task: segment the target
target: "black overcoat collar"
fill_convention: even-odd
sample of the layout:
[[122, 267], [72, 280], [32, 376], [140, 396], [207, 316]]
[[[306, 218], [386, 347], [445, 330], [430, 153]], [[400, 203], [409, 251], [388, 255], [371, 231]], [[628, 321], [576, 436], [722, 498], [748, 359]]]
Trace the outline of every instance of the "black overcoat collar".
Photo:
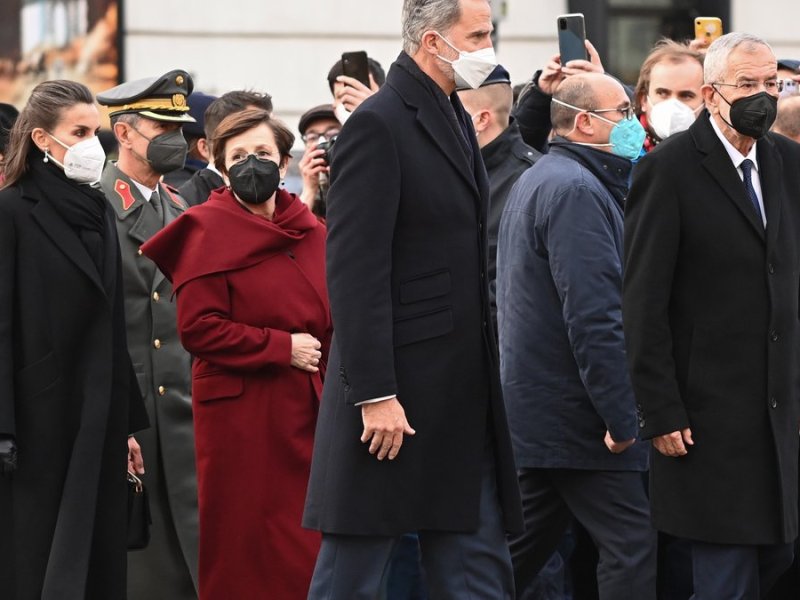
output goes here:
[[25, 178], [20, 183], [21, 194], [25, 198], [34, 202], [35, 206], [31, 210], [31, 217], [51, 240], [57, 248], [85, 274], [103, 295], [108, 298], [97, 268], [74, 230], [55, 210], [48, 202], [44, 201], [44, 191], [29, 178]]
[[[448, 97], [418, 66], [405, 52], [401, 52], [387, 75], [386, 84], [394, 90], [408, 107], [416, 111], [416, 119], [433, 143], [447, 159], [474, 192], [475, 200], [482, 205], [488, 206], [489, 182], [472, 125], [455, 91]], [[438, 91], [443, 102], [450, 102], [458, 119], [466, 126], [469, 133], [467, 141], [471, 150], [472, 159], [467, 159], [457, 132], [449, 123], [435, 95]]]
[[725, 148], [711, 125], [709, 112], [704, 111], [693, 124], [689, 131], [699, 152], [705, 155], [701, 162], [722, 188], [730, 199], [751, 225], [762, 241], [766, 239], [767, 245], [774, 245], [779, 231], [781, 215], [780, 189], [776, 187], [783, 165], [781, 154], [777, 152], [769, 134], [758, 141], [757, 152], [761, 185], [767, 223], [766, 232], [748, 197], [744, 186]]

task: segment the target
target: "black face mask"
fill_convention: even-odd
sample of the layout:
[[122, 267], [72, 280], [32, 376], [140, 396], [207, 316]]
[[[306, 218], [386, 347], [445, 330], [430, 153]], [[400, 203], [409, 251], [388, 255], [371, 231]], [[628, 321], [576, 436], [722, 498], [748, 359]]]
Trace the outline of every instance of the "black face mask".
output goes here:
[[763, 137], [769, 130], [777, 117], [777, 98], [764, 91], [756, 94], [738, 99], [731, 104], [720, 92], [720, 96], [730, 107], [730, 121], [729, 125], [742, 135], [756, 139]]
[[148, 138], [137, 129], [135, 129], [139, 134], [148, 139], [149, 143], [146, 154], [147, 160], [156, 173], [165, 174], [183, 168], [188, 150], [188, 145], [180, 129], [176, 129], [159, 135], [152, 138]]
[[278, 165], [273, 160], [261, 160], [251, 153], [247, 159], [232, 166], [229, 170], [228, 176], [230, 181], [230, 186], [239, 199], [249, 204], [262, 204], [272, 198], [279, 186], [281, 177]]

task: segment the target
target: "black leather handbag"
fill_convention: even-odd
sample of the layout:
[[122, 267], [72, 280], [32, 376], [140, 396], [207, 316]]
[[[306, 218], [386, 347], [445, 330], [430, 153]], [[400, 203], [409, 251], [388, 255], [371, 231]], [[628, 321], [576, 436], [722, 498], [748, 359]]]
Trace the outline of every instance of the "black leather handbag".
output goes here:
[[127, 549], [132, 550], [145, 549], [150, 541], [150, 527], [152, 521], [147, 491], [142, 481], [133, 473], [129, 471], [127, 477], [128, 524], [127, 535]]

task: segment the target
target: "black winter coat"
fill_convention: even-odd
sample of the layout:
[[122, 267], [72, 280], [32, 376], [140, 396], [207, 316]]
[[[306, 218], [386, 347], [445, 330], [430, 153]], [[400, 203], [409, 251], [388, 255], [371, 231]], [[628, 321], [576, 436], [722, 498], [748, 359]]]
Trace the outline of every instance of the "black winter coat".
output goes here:
[[0, 477], [0, 596], [5, 600], [62, 600], [66, 599], [117, 600], [125, 599], [127, 506], [126, 487], [127, 435], [147, 426], [147, 418], [126, 347], [119, 252], [110, 207], [106, 215], [106, 229], [113, 249], [106, 258], [117, 265], [112, 294], [106, 292], [96, 268], [75, 232], [43, 198], [50, 193], [28, 175], [16, 185], [0, 191], [0, 414], [0, 432], [15, 435], [19, 453], [18, 470], [9, 478]]
[[708, 113], [702, 113], [688, 131], [666, 139], [636, 166], [625, 215], [625, 268], [623, 315], [632, 382], [641, 411], [640, 424], [644, 439], [690, 427], [695, 441], [683, 458], [668, 458], [654, 451], [651, 463], [651, 498], [653, 519], [658, 529], [677, 536], [714, 543], [751, 544], [789, 543], [798, 536], [798, 419], [800, 415], [798, 392], [798, 298], [800, 266], [800, 145], [778, 135], [769, 134], [757, 142], [757, 158], [767, 220], [766, 231], [755, 212], [733, 163], [711, 125]]
[[[487, 435], [493, 442], [500, 499], [507, 529], [518, 529], [521, 524], [520, 497], [500, 387], [496, 345], [490, 319], [487, 279], [487, 242], [488, 182], [472, 127], [455, 93], [448, 99], [404, 52], [391, 68], [385, 86], [356, 110], [340, 134], [332, 167], [332, 186], [328, 196], [328, 283], [335, 334], [318, 420], [304, 524], [328, 533], [390, 535], [419, 530], [474, 531], [478, 525], [482, 462]], [[359, 440], [363, 427], [359, 402], [396, 394], [416, 435], [406, 438], [396, 460], [378, 461]]]

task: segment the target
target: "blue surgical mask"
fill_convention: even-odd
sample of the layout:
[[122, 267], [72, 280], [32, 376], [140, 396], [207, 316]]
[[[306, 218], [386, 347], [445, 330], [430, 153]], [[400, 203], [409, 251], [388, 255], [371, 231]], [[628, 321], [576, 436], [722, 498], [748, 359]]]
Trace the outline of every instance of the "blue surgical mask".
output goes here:
[[625, 118], [618, 122], [612, 121], [592, 112], [563, 102], [553, 97], [552, 101], [580, 112], [584, 112], [613, 126], [610, 134], [608, 143], [573, 142], [582, 145], [596, 147], [611, 147], [614, 154], [632, 161], [636, 160], [641, 154], [646, 135], [646, 131], [636, 117]]

